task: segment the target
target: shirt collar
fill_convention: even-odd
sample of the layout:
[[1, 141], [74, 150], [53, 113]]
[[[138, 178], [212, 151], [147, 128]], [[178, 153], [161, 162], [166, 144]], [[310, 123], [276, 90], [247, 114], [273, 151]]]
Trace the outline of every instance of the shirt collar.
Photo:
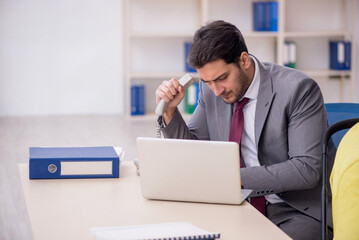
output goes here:
[[260, 74], [258, 65], [257, 61], [254, 57], [250, 56], [250, 57], [253, 61], [255, 66], [255, 71], [252, 83], [251, 83], [244, 96], [243, 97], [243, 98], [256, 99], [257, 99], [258, 94], [259, 90], [260, 78]]

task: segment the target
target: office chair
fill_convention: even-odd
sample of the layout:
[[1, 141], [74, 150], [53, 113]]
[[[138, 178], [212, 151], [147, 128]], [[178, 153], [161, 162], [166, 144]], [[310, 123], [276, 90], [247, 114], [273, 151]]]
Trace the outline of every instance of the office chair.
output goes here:
[[[354, 118], [359, 118], [359, 104], [357, 103], [329, 103], [325, 104], [329, 126], [330, 126], [334, 123], [342, 120]], [[342, 138], [348, 130], [347, 128], [346, 130], [342, 130], [336, 133], [333, 133], [332, 139], [337, 149], [340, 142]]]
[[[327, 202], [327, 166], [327, 160], [328, 142], [331, 136], [336, 133], [345, 129], [349, 129], [357, 123], [359, 122], [359, 118], [353, 118], [349, 119], [343, 120], [336, 122], [329, 127], [324, 134], [322, 140], [322, 185], [321, 208], [322, 206], [321, 213], [321, 220], [322, 240], [326, 240], [327, 236], [327, 216], [326, 212]], [[343, 113], [340, 115], [345, 115], [343, 111], [339, 111], [339, 113]], [[353, 106], [357, 107], [358, 104], [354, 104]], [[338, 107], [338, 105], [333, 105], [333, 107]], [[345, 106], [348, 107], [347, 103]], [[340, 143], [340, 138], [339, 141]]]

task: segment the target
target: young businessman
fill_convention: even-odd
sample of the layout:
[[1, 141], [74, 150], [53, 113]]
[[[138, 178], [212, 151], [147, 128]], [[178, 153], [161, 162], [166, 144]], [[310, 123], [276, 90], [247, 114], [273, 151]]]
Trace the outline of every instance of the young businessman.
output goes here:
[[[321, 233], [320, 220], [321, 138], [327, 127], [326, 113], [320, 89], [315, 81], [302, 72], [274, 64], [261, 62], [256, 58], [249, 54], [241, 32], [232, 24], [222, 21], [214, 21], [202, 27], [195, 33], [188, 61], [197, 71], [200, 77], [200, 93], [198, 105], [187, 126], [177, 109], [178, 105], [185, 95], [185, 91], [175, 79], [163, 82], [156, 91], [157, 103], [163, 98], [168, 104], [163, 117], [159, 118], [162, 133], [168, 138], [179, 138], [208, 140], [231, 141], [239, 130], [235, 126], [237, 121], [242, 121], [243, 133], [240, 137], [240, 155], [245, 167], [241, 168], [242, 187], [254, 190], [255, 196], [262, 200], [262, 212], [293, 239], [320, 239]], [[242, 120], [234, 117], [241, 102], [244, 102]], [[330, 205], [327, 218], [331, 219]]]

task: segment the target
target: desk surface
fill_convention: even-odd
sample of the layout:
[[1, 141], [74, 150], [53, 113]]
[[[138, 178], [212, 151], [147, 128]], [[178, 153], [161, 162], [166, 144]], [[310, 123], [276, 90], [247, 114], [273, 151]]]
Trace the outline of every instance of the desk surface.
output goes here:
[[162, 201], [146, 200], [141, 195], [139, 176], [135, 175], [135, 168], [132, 162], [121, 162], [119, 179], [74, 179], [40, 180], [29, 180], [28, 169], [28, 164], [18, 164], [23, 191], [34, 237], [35, 240], [78, 239], [95, 239], [89, 232], [90, 227], [118, 226], [180, 221], [188, 221], [205, 230], [221, 233], [221, 239], [227, 240], [240, 239], [290, 239], [288, 236], [246, 202], [240, 206]]

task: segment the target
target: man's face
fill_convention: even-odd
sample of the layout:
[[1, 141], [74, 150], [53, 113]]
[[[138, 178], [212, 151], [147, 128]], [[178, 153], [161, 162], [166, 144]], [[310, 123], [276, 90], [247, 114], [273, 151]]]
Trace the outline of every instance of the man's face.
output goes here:
[[216, 96], [220, 96], [225, 102], [230, 104], [235, 102], [242, 98], [249, 86], [252, 80], [244, 73], [239, 64], [227, 64], [221, 59], [205, 64], [202, 68], [198, 68], [197, 71], [202, 81], [206, 83], [209, 88], [214, 92]]

